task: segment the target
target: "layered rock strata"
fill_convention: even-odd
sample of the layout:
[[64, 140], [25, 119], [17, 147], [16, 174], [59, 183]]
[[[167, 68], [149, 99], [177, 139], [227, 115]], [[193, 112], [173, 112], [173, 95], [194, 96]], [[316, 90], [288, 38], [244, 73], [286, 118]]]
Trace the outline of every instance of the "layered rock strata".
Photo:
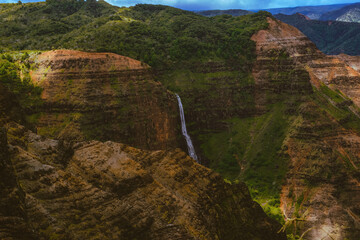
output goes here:
[[311, 59], [316, 58], [321, 54], [316, 48], [314, 44], [309, 40], [299, 31], [295, 28], [279, 21], [268, 18], [269, 29], [265, 30], [261, 30], [257, 33], [253, 35], [251, 39], [256, 42], [256, 49], [257, 59], [253, 68], [253, 74], [256, 86], [256, 95], [255, 99], [258, 112], [262, 112], [266, 110], [266, 106], [281, 99], [289, 95], [308, 95], [312, 90], [308, 74], [302, 64]]
[[[120, 143], [91, 141], [77, 143], [72, 146], [65, 144], [61, 141], [48, 139], [35, 134], [12, 122], [8, 126], [9, 146], [13, 167], [5, 169], [6, 173], [17, 177], [19, 184], [22, 188], [22, 202], [12, 202], [13, 205], [22, 206], [19, 213], [27, 215], [27, 222], [32, 223], [29, 228], [38, 239], [185, 239], [287, 239], [283, 234], [277, 234], [280, 225], [266, 216], [259, 205], [251, 200], [247, 187], [242, 183], [234, 185], [226, 184], [219, 175], [200, 165], [180, 150], [164, 151], [147, 151], [134, 148]], [[7, 226], [6, 231], [10, 232], [15, 231], [25, 236], [26, 232], [18, 226]], [[0, 147], [6, 147], [6, 143], [2, 139]], [[4, 236], [4, 229], [0, 227], [0, 236]], [[6, 239], [18, 239], [15, 234]], [[16, 181], [12, 184], [5, 182], [8, 186], [16, 185]], [[4, 220], [0, 214], [0, 220]]]
[[293, 226], [292, 232], [300, 229], [301, 234], [304, 234], [304, 239], [357, 239], [360, 234], [359, 222], [360, 202], [359, 168], [360, 164], [360, 136], [352, 131], [346, 130], [328, 114], [323, 112], [314, 102], [305, 102], [300, 107], [300, 114], [293, 124], [293, 130], [288, 136], [284, 144], [286, 151], [290, 158], [290, 163], [286, 178], [281, 195], [281, 206], [286, 220], [297, 219], [297, 227]]
[[154, 81], [149, 66], [133, 59], [110, 53], [89, 53], [67, 50], [43, 52], [34, 59], [34, 70], [30, 72], [33, 83], [43, 88], [42, 97], [44, 105], [40, 112], [36, 112], [31, 116], [40, 134], [66, 140], [79, 141], [87, 139], [110, 140], [122, 142], [146, 149], [165, 149], [177, 146], [179, 118], [175, 95], [169, 92], [159, 83]]
[[[258, 59], [253, 72], [256, 83], [260, 86], [266, 86], [267, 91], [259, 93], [258, 106], [262, 106], [274, 91], [274, 80], [284, 78], [285, 84], [279, 84], [277, 88], [288, 96], [300, 93], [299, 102], [300, 106], [294, 113], [292, 122], [282, 147], [282, 153], [287, 155], [289, 159], [289, 167], [281, 193], [281, 207], [286, 220], [293, 228], [294, 234], [299, 234], [305, 239], [357, 239], [360, 234], [360, 187], [359, 183], [360, 149], [360, 136], [358, 132], [347, 125], [348, 119], [337, 120], [336, 115], [346, 111], [347, 107], [356, 114], [346, 117], [353, 119], [358, 117], [356, 110], [359, 103], [358, 88], [357, 84], [359, 76], [357, 58], [344, 56], [327, 56], [319, 52], [314, 45], [299, 31], [295, 28], [276, 20], [269, 19], [269, 29], [260, 31], [251, 38], [256, 42]], [[340, 100], [336, 102], [321, 92], [328, 87], [338, 92]], [[310, 83], [317, 89], [312, 92]]]

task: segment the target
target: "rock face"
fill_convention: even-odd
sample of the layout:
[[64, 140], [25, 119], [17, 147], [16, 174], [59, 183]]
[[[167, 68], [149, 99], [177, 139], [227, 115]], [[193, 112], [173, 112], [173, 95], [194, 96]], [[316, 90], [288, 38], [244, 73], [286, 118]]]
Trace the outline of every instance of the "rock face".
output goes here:
[[149, 67], [136, 60], [110, 53], [89, 53], [67, 50], [56, 50], [42, 53], [34, 59], [34, 70], [30, 73], [34, 83], [43, 88], [42, 98], [44, 102], [44, 108], [39, 112], [34, 113], [32, 117], [39, 133], [45, 136], [49, 136], [67, 140], [79, 141], [87, 139], [110, 140], [122, 142], [146, 149], [165, 149], [177, 146], [179, 116], [175, 96], [169, 92], [159, 83], [154, 81]]
[[360, 51], [357, 47], [359, 44], [359, 30], [360, 24], [358, 23], [343, 22], [330, 20], [326, 21], [310, 20], [306, 19], [303, 15], [299, 14], [287, 15], [282, 14], [278, 14], [273, 16], [281, 21], [293, 26], [300, 30], [303, 33], [312, 41], [313, 41], [320, 50], [324, 53], [331, 55], [335, 55], [343, 53], [350, 55], [360, 55]]
[[[356, 119], [352, 122], [358, 122], [356, 107], [349, 99], [359, 106], [358, 88], [357, 84], [359, 76], [357, 58], [341, 55], [336, 57], [326, 56], [318, 51], [312, 43], [301, 33], [293, 27], [269, 18], [269, 29], [260, 31], [251, 38], [257, 43], [257, 63], [253, 71], [256, 83], [268, 91], [260, 93], [260, 104], [269, 98], [264, 96], [276, 91], [274, 79], [279, 79], [283, 76], [292, 81], [278, 86], [278, 92], [286, 92], [290, 90], [291, 95], [298, 94], [303, 96], [299, 98], [300, 104], [296, 110], [282, 147], [282, 153], [288, 156], [290, 162], [281, 195], [281, 207], [286, 219], [289, 223], [299, 220], [293, 228], [293, 232], [303, 235], [304, 239], [357, 239], [360, 235], [360, 187], [359, 183], [360, 149], [360, 133], [348, 124], [349, 119]], [[345, 112], [349, 115], [339, 121], [339, 116]], [[310, 81], [314, 88], [314, 93], [311, 89]], [[289, 64], [285, 64], [285, 71], [283, 66], [284, 62]]]
[[29, 230], [29, 226], [27, 220], [26, 212], [24, 209], [25, 195], [21, 188], [19, 187], [16, 176], [14, 172], [9, 153], [7, 143], [7, 136], [5, 128], [1, 128], [0, 131], [0, 239], [33, 239], [32, 234]]
[[[338, 90], [348, 97], [358, 106], [360, 106], [360, 73], [356, 70], [359, 63], [350, 60], [356, 58], [356, 57], [351, 58], [350, 56], [344, 57], [347, 55], [342, 55], [338, 57], [337, 56], [331, 57], [331, 56], [313, 60], [308, 63], [308, 70], [310, 74], [312, 83], [317, 86], [320, 82], [326, 84], [330, 88], [334, 90]], [[343, 60], [347, 59], [347, 61]]]
[[317, 105], [311, 102], [301, 104], [301, 113], [294, 122], [292, 131], [284, 144], [290, 157], [290, 164], [281, 196], [281, 207], [285, 216], [288, 220], [294, 218], [306, 220], [297, 226], [303, 232], [310, 230], [306, 234], [304, 239], [357, 239], [360, 234], [359, 222], [360, 198], [359, 174], [358, 167], [360, 163], [360, 136], [344, 128], [330, 116], [322, 111]]
[[[276, 233], [281, 226], [266, 216], [259, 205], [252, 201], [246, 186], [241, 183], [232, 185], [225, 183], [219, 175], [200, 165], [180, 150], [164, 151], [149, 151], [136, 149], [123, 144], [108, 141], [103, 143], [95, 141], [77, 143], [71, 147], [58, 140], [51, 140], [37, 135], [12, 122], [8, 127], [10, 154], [13, 165], [9, 168], [1, 168], [2, 173], [10, 174], [15, 181], [4, 181], [8, 190], [16, 185], [15, 175], [22, 188], [20, 200], [11, 203], [19, 208], [17, 219], [26, 223], [23, 216], [27, 215], [27, 222], [32, 224], [25, 230], [30, 229], [38, 239], [190, 239], [286, 239], [285, 235]], [[12, 232], [27, 233], [22, 229], [22, 225], [8, 225], [5, 232], [2, 224], [0, 228], [0, 236], [5, 236], [9, 239], [20, 239]], [[2, 133], [1, 148], [7, 147], [4, 133]], [[13, 196], [7, 191], [1, 197], [1, 204], [7, 203], [3, 196]], [[4, 222], [3, 213], [4, 205], [1, 205], [0, 220]]]
[[306, 95], [312, 92], [311, 83], [310, 85], [308, 74], [301, 64], [320, 55], [314, 44], [306, 38], [303, 34], [293, 27], [281, 22], [268, 18], [269, 30], [261, 30], [252, 37], [252, 40], [256, 42], [256, 47], [257, 59], [253, 68], [253, 74], [256, 86], [256, 95], [255, 99], [258, 110], [263, 111], [266, 109], [266, 105], [287, 95]]

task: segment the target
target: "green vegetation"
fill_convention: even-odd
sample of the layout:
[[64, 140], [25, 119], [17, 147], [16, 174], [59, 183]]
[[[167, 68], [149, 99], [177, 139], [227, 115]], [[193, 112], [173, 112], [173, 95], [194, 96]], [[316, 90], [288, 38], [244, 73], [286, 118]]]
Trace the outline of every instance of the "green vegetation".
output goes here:
[[250, 38], [254, 32], [267, 27], [266, 18], [271, 14], [263, 12], [241, 17], [233, 17], [229, 15], [225, 15], [212, 18], [207, 18], [193, 13], [170, 7], [158, 5], [145, 5], [141, 4], [130, 8], [119, 8], [102, 1], [69, 1], [50, 1], [38, 3], [16, 4], [0, 4], [0, 48], [12, 50], [32, 49], [48, 50], [54, 48], [63, 48], [113, 52], [141, 60], [155, 67], [168, 67], [171, 63], [186, 62], [190, 67], [192, 59], [208, 61], [210, 59], [235, 59], [241, 63], [254, 58], [253, 50], [254, 45]]
[[287, 113], [288, 107], [290, 101], [284, 101], [271, 106], [269, 112], [260, 116], [244, 118], [234, 118], [227, 121], [228, 129], [219, 133], [210, 133], [199, 136], [203, 143], [201, 147], [206, 157], [210, 162], [210, 167], [218, 172], [227, 179], [234, 181], [241, 180], [245, 182], [249, 186], [252, 197], [256, 201], [261, 205], [266, 213], [271, 217], [282, 223], [284, 222], [280, 206], [280, 201], [279, 197], [283, 180], [287, 170], [288, 158], [283, 152], [282, 147], [284, 141], [287, 134], [293, 117]]
[[272, 110], [258, 118], [254, 125], [251, 142], [248, 146], [247, 152], [244, 154], [243, 159], [248, 164], [242, 174], [242, 178], [253, 188], [254, 188], [260, 193], [255, 195], [254, 197], [271, 197], [279, 195], [281, 188], [283, 178], [287, 170], [287, 158], [281, 156], [281, 149], [287, 132], [289, 117], [285, 112], [285, 103], [278, 103], [273, 106]]
[[351, 111], [350, 107], [356, 110], [353, 111], [358, 111], [358, 108], [353, 104], [351, 100], [341, 94], [340, 92], [332, 90], [328, 87], [326, 85], [322, 85], [319, 90], [314, 88], [315, 93], [313, 98], [316, 104], [341, 124], [344, 128], [353, 130], [356, 132], [360, 133], [360, 124], [359, 117], [354, 114], [355, 113]]
[[29, 57], [29, 52], [13, 54], [0, 54], [0, 82], [8, 88], [16, 97], [21, 106], [27, 111], [34, 111], [41, 106], [42, 102], [40, 96], [42, 89], [34, 85], [31, 81], [29, 73], [30, 68]]
[[286, 171], [286, 160], [278, 156], [286, 133], [288, 117], [284, 114], [285, 106], [280, 103], [273, 106], [271, 111], [263, 115], [257, 117], [241, 118], [243, 119], [236, 118], [226, 121], [228, 129], [219, 133], [204, 134], [199, 137], [204, 143], [202, 149], [205, 155], [210, 161], [210, 167], [216, 170], [228, 179], [233, 180], [239, 177], [240, 171], [240, 166], [244, 167], [240, 178], [246, 181], [249, 185], [258, 191], [269, 196], [278, 193], [282, 178]]

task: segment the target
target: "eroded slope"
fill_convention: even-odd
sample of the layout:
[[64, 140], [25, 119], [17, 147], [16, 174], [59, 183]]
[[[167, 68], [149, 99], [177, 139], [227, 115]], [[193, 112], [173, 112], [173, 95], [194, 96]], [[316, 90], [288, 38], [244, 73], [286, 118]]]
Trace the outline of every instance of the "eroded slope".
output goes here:
[[[292, 62], [292, 72], [286, 76], [287, 84], [292, 84], [292, 93], [304, 90], [304, 85], [299, 85], [299, 78], [304, 83], [312, 83], [313, 91], [304, 92], [289, 117], [289, 122], [279, 156], [287, 156], [289, 165], [281, 193], [281, 208], [286, 221], [290, 225], [296, 222], [291, 231], [300, 233], [306, 239], [356, 239], [359, 234], [359, 163], [360, 143], [357, 110], [357, 86], [358, 72], [352, 66], [356, 66], [355, 62], [344, 56], [337, 58], [321, 54], [311, 42], [295, 28], [275, 20], [269, 19], [269, 29], [260, 31], [251, 38], [257, 43], [258, 63], [254, 69], [255, 81], [263, 84], [274, 85], [284, 74], [283, 62]], [[277, 86], [283, 91], [286, 84]], [[262, 94], [269, 94], [269, 90]]]
[[[27, 214], [28, 229], [38, 238], [58, 239], [209, 239], [286, 239], [283, 234], [277, 234], [280, 225], [266, 216], [259, 205], [251, 200], [247, 187], [243, 184], [232, 185], [225, 183], [219, 175], [200, 165], [180, 150], [164, 151], [144, 151], [120, 143], [95, 141], [78, 143], [72, 146], [66, 145], [61, 141], [47, 139], [38, 135], [15, 123], [11, 123], [7, 126], [9, 133], [9, 148], [13, 166], [5, 171], [16, 176], [23, 193], [22, 200], [24, 204], [21, 209]], [[26, 234], [20, 225], [8, 225], [4, 229], [0, 227], [0, 236], [8, 236], [8, 239], [18, 239], [16, 234]], [[2, 139], [1, 148], [7, 149], [6, 143]], [[7, 216], [0, 215], [1, 221], [7, 220]]]
[[169, 92], [159, 83], [154, 81], [149, 66], [133, 59], [110, 53], [90, 53], [68, 50], [58, 50], [41, 53], [33, 61], [34, 69], [30, 73], [33, 83], [43, 89], [41, 97], [44, 102], [44, 106], [40, 111], [33, 114], [31, 118], [41, 135], [77, 141], [88, 139], [111, 140], [128, 143], [138, 147], [150, 149], [164, 149], [177, 146], [178, 109], [175, 96]]

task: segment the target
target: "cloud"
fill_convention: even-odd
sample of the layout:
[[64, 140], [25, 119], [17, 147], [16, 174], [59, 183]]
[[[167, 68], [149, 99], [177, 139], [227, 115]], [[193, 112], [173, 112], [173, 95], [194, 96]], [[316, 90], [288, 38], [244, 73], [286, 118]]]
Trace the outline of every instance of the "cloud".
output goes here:
[[[139, 3], [156, 4], [168, 5], [171, 6], [187, 10], [194, 10], [217, 9], [263, 9], [270, 8], [291, 7], [298, 6], [317, 5], [321, 5], [343, 3], [348, 3], [353, 1], [351, 0], [105, 0], [113, 5], [120, 6], [131, 6], [135, 5]], [[17, 2], [17, 0], [0, 0], [0, 2]], [[38, 1], [40, 0], [22, 0], [22, 2], [31, 2]]]

